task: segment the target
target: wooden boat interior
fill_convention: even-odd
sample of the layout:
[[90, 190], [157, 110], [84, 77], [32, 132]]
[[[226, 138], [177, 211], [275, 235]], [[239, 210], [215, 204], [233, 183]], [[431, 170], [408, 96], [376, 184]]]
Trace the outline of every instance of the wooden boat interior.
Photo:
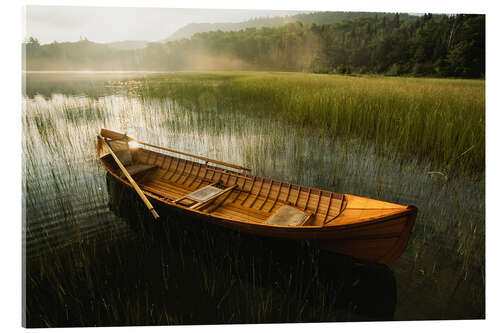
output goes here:
[[[134, 149], [130, 148], [127, 140], [114, 137], [104, 138], [142, 190], [151, 197], [163, 202], [182, 206], [186, 209], [233, 221], [291, 227], [316, 228], [326, 226], [351, 224], [391, 215], [406, 210], [406, 206], [345, 194], [338, 193], [256, 176], [196, 161], [191, 159], [181, 158], [140, 147]], [[110, 154], [102, 154], [101, 159], [107, 169], [125, 181], [124, 175]]]

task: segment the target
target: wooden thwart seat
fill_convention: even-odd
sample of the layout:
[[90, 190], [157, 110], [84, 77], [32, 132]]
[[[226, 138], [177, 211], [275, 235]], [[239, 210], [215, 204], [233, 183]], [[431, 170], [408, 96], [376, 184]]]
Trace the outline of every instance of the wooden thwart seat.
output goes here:
[[172, 202], [177, 203], [185, 199], [189, 199], [190, 200], [199, 202], [219, 193], [223, 190], [213, 186], [217, 183], [213, 183], [211, 184], [196, 190], [192, 192], [190, 192], [185, 195], [180, 197]]
[[115, 155], [120, 161], [126, 169], [131, 176], [135, 175], [148, 170], [152, 169], [156, 167], [155, 165], [135, 163], [131, 152], [126, 141], [120, 140], [115, 140], [113, 141], [108, 141], [109, 146], [113, 149]]
[[187, 199], [196, 202], [189, 207], [195, 209], [199, 208], [210, 203], [218, 198], [222, 195], [231, 191], [238, 186], [234, 185], [225, 189], [221, 189], [212, 185], [216, 184], [211, 184], [194, 191], [183, 196], [173, 201], [174, 203], [178, 203], [182, 201]]
[[141, 164], [135, 164], [131, 165], [125, 166], [130, 175], [135, 175], [142, 172], [152, 169], [156, 167], [155, 165]]
[[214, 186], [209, 185], [202, 188], [188, 194], [186, 197], [192, 200], [200, 202], [206, 201], [206, 200], [215, 196], [219, 196], [220, 194], [223, 190], [219, 188]]
[[300, 210], [294, 207], [287, 205], [283, 205], [272, 215], [263, 223], [268, 224], [288, 226], [300, 226], [304, 224], [311, 216]]

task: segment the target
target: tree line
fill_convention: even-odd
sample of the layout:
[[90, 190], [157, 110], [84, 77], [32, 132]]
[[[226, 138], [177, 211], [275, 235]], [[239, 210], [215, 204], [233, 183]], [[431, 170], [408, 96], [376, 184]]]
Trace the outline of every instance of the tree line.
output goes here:
[[[319, 24], [333, 24], [348, 20], [354, 20], [359, 18], [379, 16], [380, 17], [385, 16], [389, 18], [393, 17], [395, 13], [354, 12], [329, 11], [324, 11], [320, 12], [304, 13], [289, 16], [260, 17], [241, 22], [233, 23], [192, 23], [182, 27], [169, 36], [165, 41], [172, 41], [191, 37], [197, 33], [220, 30], [223, 31], [233, 31], [244, 30], [248, 28], [252, 28], [273, 27], [282, 26], [289, 23], [300, 22], [305, 25], [314, 23]], [[415, 18], [415, 15], [403, 14], [399, 14], [402, 20]]]
[[213, 31], [198, 33], [189, 38], [161, 43], [149, 43], [146, 48], [133, 50], [117, 50], [105, 44], [94, 43], [85, 39], [74, 43], [55, 43], [40, 45], [34, 37], [24, 43], [26, 59], [25, 68], [29, 70], [81, 69], [92, 70], [201, 70], [224, 69], [289, 71], [302, 71], [318, 73], [338, 73], [342, 74], [365, 73], [396, 75], [479, 78], [485, 76], [485, 15], [436, 15], [410, 16], [406, 14], [380, 15], [368, 16], [332, 24], [295, 22], [275, 27], [252, 28], [236, 31]]

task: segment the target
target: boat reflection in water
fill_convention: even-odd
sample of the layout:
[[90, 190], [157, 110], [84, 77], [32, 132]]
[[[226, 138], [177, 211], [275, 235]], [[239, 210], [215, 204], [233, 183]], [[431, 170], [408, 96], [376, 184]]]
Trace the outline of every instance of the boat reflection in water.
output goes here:
[[107, 185], [110, 209], [129, 224], [136, 232], [138, 240], [146, 244], [143, 256], [150, 278], [150, 290], [144, 292], [162, 295], [163, 307], [168, 309], [168, 315], [186, 324], [297, 322], [379, 320], [393, 320], [396, 303], [396, 286], [394, 274], [386, 265], [363, 261], [310, 246], [306, 241], [280, 240], [254, 236], [234, 231], [171, 212], [168, 208], [161, 208], [159, 212], [161, 219], [154, 220], [134, 191], [107, 173]]

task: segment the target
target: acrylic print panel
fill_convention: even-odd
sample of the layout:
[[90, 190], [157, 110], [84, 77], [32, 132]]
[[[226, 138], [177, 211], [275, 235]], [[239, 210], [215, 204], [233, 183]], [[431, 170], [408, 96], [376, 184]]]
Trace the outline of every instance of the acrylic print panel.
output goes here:
[[[333, 11], [27, 6], [25, 18], [23, 108], [22, 113], [24, 304], [24, 327], [56, 327], [260, 323], [284, 323], [436, 319], [481, 319], [485, 317], [485, 14], [431, 14]], [[130, 153], [127, 176], [104, 146], [105, 140], [118, 140]], [[289, 205], [306, 217], [299, 225], [273, 225], [272, 215]], [[209, 200], [175, 201], [208, 185], [218, 188], [217, 195]], [[161, 217], [155, 220], [144, 204], [148, 201]], [[101, 128], [122, 133], [115, 137]]]

